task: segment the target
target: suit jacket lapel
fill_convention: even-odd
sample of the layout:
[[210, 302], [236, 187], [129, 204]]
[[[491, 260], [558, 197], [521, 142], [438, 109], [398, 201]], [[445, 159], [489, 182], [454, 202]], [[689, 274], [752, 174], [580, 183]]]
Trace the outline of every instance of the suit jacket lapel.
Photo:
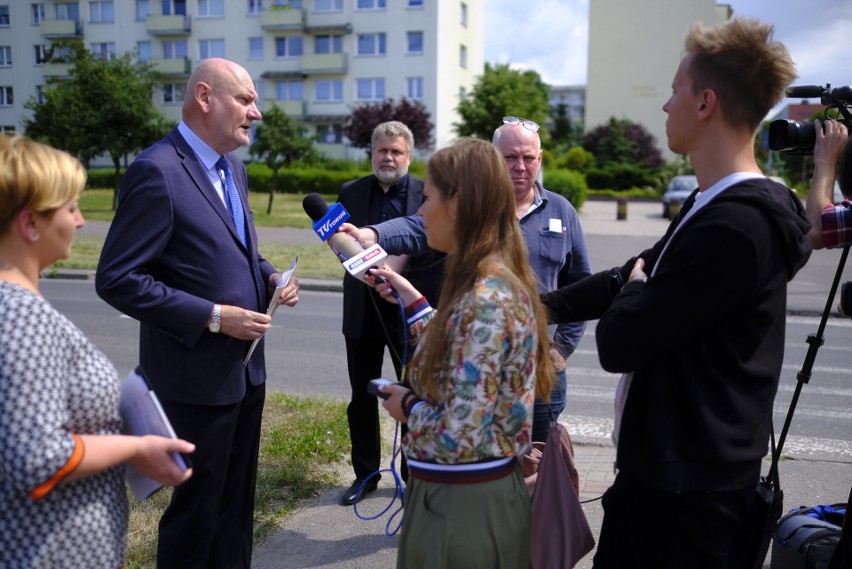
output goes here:
[[[207, 173], [191, 148], [176, 127], [168, 135], [181, 159], [181, 164], [198, 191], [218, 215], [236, 243], [242, 247], [241, 243], [228, 210], [210, 180]], [[245, 200], [242, 195], [244, 190], [240, 190], [241, 181], [237, 182], [237, 177], [235, 174], [235, 180], [245, 212], [248, 212]], [[248, 245], [250, 231], [246, 231]], [[235, 170], [232, 163], [232, 172]]]

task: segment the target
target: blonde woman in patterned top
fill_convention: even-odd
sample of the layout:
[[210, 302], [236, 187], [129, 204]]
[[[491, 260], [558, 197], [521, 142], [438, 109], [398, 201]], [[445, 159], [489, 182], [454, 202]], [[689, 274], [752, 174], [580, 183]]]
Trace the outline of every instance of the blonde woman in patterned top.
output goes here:
[[394, 418], [409, 425], [402, 447], [409, 460], [410, 477], [405, 499], [405, 512], [397, 564], [398, 568], [527, 568], [529, 563], [530, 523], [529, 499], [518, 461], [530, 443], [534, 397], [548, 397], [554, 375], [547, 352], [546, 320], [515, 213], [513, 185], [499, 152], [488, 142], [466, 138], [434, 154], [429, 160], [421, 210], [429, 246], [447, 253], [444, 282], [440, 295], [441, 311], [433, 311], [423, 296], [406, 280], [385, 266], [375, 272], [390, 281], [374, 287], [392, 302], [390, 285], [405, 304], [409, 327], [418, 342], [408, 373], [411, 390], [397, 384], [383, 388], [391, 396], [382, 404]]
[[113, 364], [72, 323], [51, 307], [39, 292], [39, 272], [57, 260], [69, 257], [75, 231], [85, 224], [77, 202], [86, 177], [82, 165], [70, 155], [22, 137], [0, 136], [0, 557], [3, 568], [119, 568], [124, 562], [128, 512], [123, 462], [165, 485], [177, 485], [192, 474], [176, 467], [169, 453], [194, 451], [194, 446], [188, 442], [157, 437], [122, 436], [118, 409], [119, 379]]

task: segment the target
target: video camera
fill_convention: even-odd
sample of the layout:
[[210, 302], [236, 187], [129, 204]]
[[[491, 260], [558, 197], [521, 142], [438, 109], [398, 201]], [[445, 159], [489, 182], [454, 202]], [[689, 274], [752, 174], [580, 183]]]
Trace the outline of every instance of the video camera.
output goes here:
[[[773, 150], [787, 152], [794, 154], [812, 154], [816, 138], [815, 125], [811, 122], [801, 122], [790, 120], [781, 119], [770, 122], [769, 130], [769, 147]], [[787, 98], [820, 98], [821, 104], [826, 105], [824, 112], [824, 118], [828, 118], [828, 111], [835, 108], [839, 114], [836, 120], [843, 123], [852, 133], [852, 114], [849, 109], [852, 105], [852, 86], [837, 87], [832, 89], [829, 83], [824, 88], [818, 85], [789, 87], [786, 92]]]

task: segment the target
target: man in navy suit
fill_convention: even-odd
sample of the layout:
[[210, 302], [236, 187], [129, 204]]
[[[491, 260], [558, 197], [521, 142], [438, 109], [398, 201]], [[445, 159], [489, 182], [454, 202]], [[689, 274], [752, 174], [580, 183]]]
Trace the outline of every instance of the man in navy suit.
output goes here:
[[[252, 79], [241, 66], [223, 59], [206, 59], [199, 64], [188, 81], [181, 123], [162, 140], [142, 152], [128, 168], [120, 189], [118, 206], [102, 252], [96, 278], [97, 293], [118, 310], [140, 321], [140, 364], [179, 436], [196, 444], [192, 460], [195, 476], [177, 489], [159, 525], [158, 567], [250, 567], [255, 483], [266, 374], [262, 339], [246, 367], [242, 364], [252, 341], [263, 336], [271, 324], [265, 308], [280, 274], [257, 252], [257, 238], [248, 204], [246, 169], [232, 151], [248, 143], [252, 122], [261, 119]], [[298, 283], [293, 279], [278, 301], [292, 307], [298, 300]]]
[[[347, 411], [352, 446], [351, 459], [356, 479], [341, 498], [341, 505], [351, 505], [368, 492], [375, 490], [379, 475], [362, 484], [369, 476], [380, 468], [380, 440], [378, 406], [377, 399], [366, 391], [369, 380], [381, 377], [385, 346], [389, 349], [399, 379], [403, 354], [401, 314], [399, 308], [380, 298], [371, 287], [347, 274], [344, 278], [343, 309], [343, 326], [352, 396]], [[373, 131], [371, 145], [373, 175], [345, 183], [339, 192], [338, 201], [350, 214], [349, 223], [362, 226], [416, 213], [421, 203], [424, 182], [408, 174], [414, 143], [413, 134], [407, 126], [397, 120], [379, 124]], [[387, 262], [405, 274], [431, 302], [435, 302], [443, 266], [443, 256], [431, 251], [414, 257], [390, 257]]]

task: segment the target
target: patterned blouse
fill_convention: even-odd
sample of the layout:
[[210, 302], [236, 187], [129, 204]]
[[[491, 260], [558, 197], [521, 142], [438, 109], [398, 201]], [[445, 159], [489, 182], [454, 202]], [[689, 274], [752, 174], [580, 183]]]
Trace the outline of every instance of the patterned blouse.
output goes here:
[[412, 459], [447, 464], [476, 462], [488, 459], [519, 455], [530, 442], [535, 380], [535, 354], [537, 342], [537, 328], [529, 296], [499, 274], [477, 277], [472, 290], [453, 307], [445, 330], [428, 330], [427, 324], [435, 314], [424, 300], [410, 314], [409, 323], [413, 337], [425, 333], [446, 333], [452, 337], [452, 348], [446, 366], [446, 388], [443, 400], [437, 401], [423, 393], [418, 387], [417, 371], [413, 371], [410, 379], [415, 393], [425, 401], [415, 405], [408, 420], [409, 432], [404, 440], [407, 455]]
[[78, 465], [83, 453], [83, 444], [76, 434], [118, 434], [121, 426], [118, 410], [119, 384], [116, 370], [106, 357], [85, 337], [83, 333], [42, 298], [15, 284], [0, 281], [0, 566], [13, 568], [53, 568], [62, 567], [112, 569], [120, 567], [124, 560], [128, 513], [124, 481], [124, 467], [118, 467], [72, 482], [60, 484], [61, 478]]

